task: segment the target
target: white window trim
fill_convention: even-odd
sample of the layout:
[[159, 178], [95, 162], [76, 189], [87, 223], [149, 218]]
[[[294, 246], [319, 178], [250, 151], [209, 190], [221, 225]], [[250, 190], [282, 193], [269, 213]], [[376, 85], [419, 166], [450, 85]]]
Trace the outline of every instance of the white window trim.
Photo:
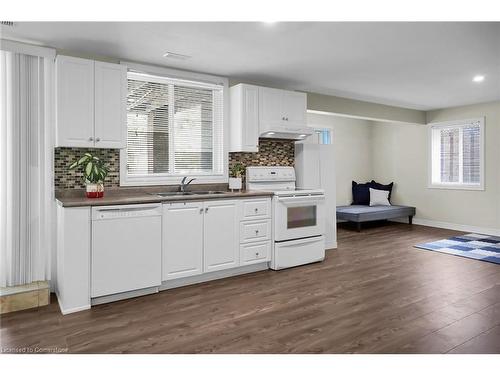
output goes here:
[[[222, 132], [223, 130], [222, 174], [206, 174], [188, 175], [188, 178], [196, 178], [191, 184], [224, 183], [228, 183], [228, 153], [229, 131], [228, 115], [229, 105], [229, 82], [227, 78], [223, 77], [168, 68], [140, 64], [122, 61], [121, 64], [126, 65], [128, 69], [134, 72], [153, 75], [164, 76], [170, 78], [184, 80], [189, 80], [207, 83], [207, 85], [223, 85], [223, 119]], [[120, 186], [143, 186], [166, 185], [178, 185], [185, 175], [179, 175], [175, 176], [162, 174], [158, 174], [153, 176], [128, 176], [126, 163], [127, 157], [127, 148], [120, 149]]]
[[[429, 123], [428, 125], [428, 188], [433, 189], [464, 190], [485, 191], [485, 120], [484, 116], [479, 118], [442, 122], [436, 123]], [[472, 122], [479, 122], [481, 131], [480, 132], [480, 184], [440, 183], [433, 182], [432, 174], [433, 172], [433, 146], [433, 129], [440, 128], [444, 128], [454, 126], [464, 126], [469, 124]], [[461, 166], [458, 171], [461, 175], [463, 172]], [[463, 163], [461, 159], [459, 163]], [[462, 141], [460, 138], [460, 145]]]

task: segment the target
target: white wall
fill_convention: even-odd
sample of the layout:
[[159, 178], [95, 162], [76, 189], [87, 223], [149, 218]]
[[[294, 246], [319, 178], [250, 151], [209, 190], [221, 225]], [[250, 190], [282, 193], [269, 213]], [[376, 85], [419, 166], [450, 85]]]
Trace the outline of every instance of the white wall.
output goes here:
[[307, 118], [308, 120], [308, 126], [319, 128], [328, 128], [332, 129], [332, 143], [334, 144], [335, 150], [337, 205], [348, 205], [352, 203], [352, 198], [351, 181], [364, 182], [368, 181], [372, 179], [372, 130], [371, 121], [319, 114], [313, 114], [309, 113]]
[[395, 181], [393, 202], [397, 204], [415, 205], [417, 209], [416, 219], [427, 221], [455, 224], [486, 229], [485, 232], [498, 233], [500, 229], [500, 101], [431, 111], [427, 113], [427, 123], [473, 118], [485, 116], [485, 191], [479, 191], [432, 189], [428, 188], [428, 135], [426, 125], [417, 125], [373, 122], [372, 131], [373, 143], [372, 147], [373, 173], [376, 180]]

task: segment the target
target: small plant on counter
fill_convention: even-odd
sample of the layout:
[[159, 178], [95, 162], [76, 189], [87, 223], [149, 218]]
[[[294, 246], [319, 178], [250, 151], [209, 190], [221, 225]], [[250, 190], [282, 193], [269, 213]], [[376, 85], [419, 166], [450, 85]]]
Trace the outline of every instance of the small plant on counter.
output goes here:
[[242, 188], [242, 176], [245, 170], [245, 167], [240, 163], [236, 163], [230, 168], [230, 172], [231, 176], [229, 179], [229, 189], [234, 190], [236, 189], [239, 190]]
[[240, 163], [235, 163], [231, 168], [231, 176], [237, 178], [241, 178], [245, 170], [245, 167]]
[[104, 196], [104, 182], [105, 178], [109, 172], [109, 170], [101, 159], [89, 152], [86, 152], [83, 156], [68, 167], [69, 170], [80, 169], [83, 173], [83, 178], [86, 185], [86, 194], [88, 198], [99, 198]]

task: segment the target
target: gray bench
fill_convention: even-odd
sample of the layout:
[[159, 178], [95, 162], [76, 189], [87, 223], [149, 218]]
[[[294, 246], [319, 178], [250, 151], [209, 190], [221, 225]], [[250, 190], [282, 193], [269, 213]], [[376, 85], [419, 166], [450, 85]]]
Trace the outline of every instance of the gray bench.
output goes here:
[[338, 206], [336, 210], [337, 214], [337, 219], [344, 220], [357, 223], [357, 227], [358, 233], [361, 229], [361, 223], [370, 221], [383, 220], [405, 217], [409, 217], [409, 224], [412, 224], [412, 219], [416, 211], [415, 207], [391, 205], [393, 206], [376, 206], [354, 205], [348, 206]]

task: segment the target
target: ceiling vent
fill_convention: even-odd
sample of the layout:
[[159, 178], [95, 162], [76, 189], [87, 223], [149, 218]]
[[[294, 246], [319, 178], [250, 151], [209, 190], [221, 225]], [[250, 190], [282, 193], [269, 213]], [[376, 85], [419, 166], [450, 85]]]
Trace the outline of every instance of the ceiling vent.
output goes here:
[[12, 27], [14, 26], [14, 22], [10, 21], [0, 21], [0, 24], [3, 26], [7, 26]]
[[163, 55], [164, 58], [174, 59], [181, 60], [186, 60], [192, 57], [190, 56], [177, 53], [169, 52], [165, 52]]

